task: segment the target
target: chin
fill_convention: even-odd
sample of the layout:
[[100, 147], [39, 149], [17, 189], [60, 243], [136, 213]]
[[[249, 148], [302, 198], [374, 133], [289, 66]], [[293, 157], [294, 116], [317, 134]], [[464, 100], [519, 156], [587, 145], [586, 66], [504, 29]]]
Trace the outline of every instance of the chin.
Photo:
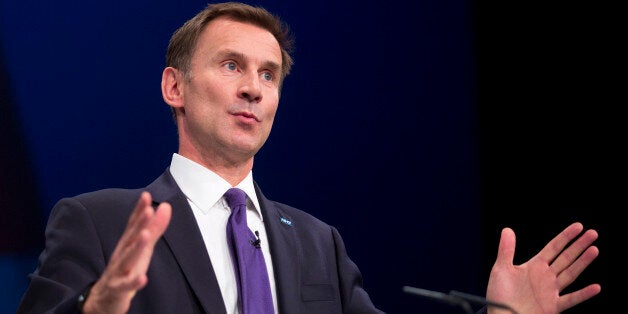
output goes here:
[[260, 150], [262, 145], [260, 145], [256, 143], [252, 144], [253, 143], [241, 143], [241, 144], [236, 146], [238, 147], [233, 150], [238, 151], [239, 155], [250, 158], [251, 157], [252, 157]]

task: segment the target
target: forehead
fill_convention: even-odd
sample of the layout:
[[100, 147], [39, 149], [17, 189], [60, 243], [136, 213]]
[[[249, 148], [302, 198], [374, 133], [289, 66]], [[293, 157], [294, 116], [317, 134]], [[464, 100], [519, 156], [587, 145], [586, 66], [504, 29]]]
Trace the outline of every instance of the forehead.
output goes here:
[[198, 56], [205, 57], [210, 57], [206, 54], [212, 55], [228, 51], [232, 51], [243, 54], [250, 58], [260, 59], [258, 61], [271, 62], [281, 65], [281, 50], [279, 44], [273, 35], [267, 30], [255, 25], [236, 21], [224, 17], [220, 17], [210, 22], [209, 22], [201, 33], [197, 42], [193, 58]]

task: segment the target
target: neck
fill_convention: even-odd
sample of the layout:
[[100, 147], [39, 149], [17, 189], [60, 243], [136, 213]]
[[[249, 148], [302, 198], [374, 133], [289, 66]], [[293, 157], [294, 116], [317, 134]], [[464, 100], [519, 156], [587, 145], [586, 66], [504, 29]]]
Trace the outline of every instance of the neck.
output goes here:
[[220, 158], [217, 156], [209, 156], [193, 154], [190, 154], [180, 150], [178, 153], [182, 156], [191, 160], [201, 165], [217, 174], [233, 186], [235, 186], [241, 182], [251, 172], [253, 165], [253, 157], [243, 161], [231, 161], [224, 158]]

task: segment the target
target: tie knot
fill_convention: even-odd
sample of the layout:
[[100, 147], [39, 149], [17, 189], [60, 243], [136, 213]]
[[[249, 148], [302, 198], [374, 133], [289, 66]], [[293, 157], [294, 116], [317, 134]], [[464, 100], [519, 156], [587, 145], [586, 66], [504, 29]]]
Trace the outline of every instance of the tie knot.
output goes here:
[[233, 209], [237, 208], [239, 206], [245, 206], [246, 204], [246, 193], [242, 190], [238, 188], [230, 188], [224, 195], [225, 198], [230, 208]]

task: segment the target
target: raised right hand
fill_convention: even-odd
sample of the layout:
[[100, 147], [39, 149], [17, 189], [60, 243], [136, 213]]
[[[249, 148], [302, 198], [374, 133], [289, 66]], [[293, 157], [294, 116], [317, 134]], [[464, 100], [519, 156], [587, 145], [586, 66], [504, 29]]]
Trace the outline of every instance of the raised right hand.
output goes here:
[[129, 309], [131, 301], [135, 294], [147, 284], [148, 280], [146, 274], [153, 252], [155, 244], [165, 231], [171, 218], [171, 205], [167, 203], [161, 203], [155, 211], [152, 206], [152, 198], [149, 192], [142, 192], [137, 204], [128, 221], [127, 226], [112, 255], [110, 261], [99, 279], [93, 286], [84, 304], [83, 313], [105, 313], [109, 314], [126, 313]]

